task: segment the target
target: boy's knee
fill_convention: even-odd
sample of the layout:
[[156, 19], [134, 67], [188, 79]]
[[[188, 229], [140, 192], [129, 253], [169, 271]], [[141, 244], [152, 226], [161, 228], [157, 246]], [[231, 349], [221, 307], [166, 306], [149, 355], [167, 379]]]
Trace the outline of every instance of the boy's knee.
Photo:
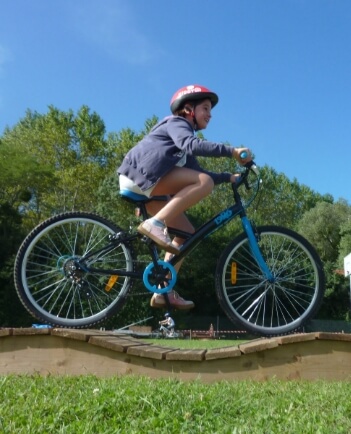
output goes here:
[[212, 178], [209, 175], [202, 173], [200, 175], [201, 182], [206, 193], [209, 194], [213, 191], [214, 187], [214, 182]]

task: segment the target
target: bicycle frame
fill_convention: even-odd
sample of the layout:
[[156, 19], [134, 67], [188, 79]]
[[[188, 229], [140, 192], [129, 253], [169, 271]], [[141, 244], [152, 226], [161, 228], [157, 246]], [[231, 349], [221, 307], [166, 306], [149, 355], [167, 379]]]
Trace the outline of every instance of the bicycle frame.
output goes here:
[[[250, 221], [247, 217], [238, 189], [238, 185], [232, 184], [235, 203], [219, 213], [205, 223], [192, 234], [173, 228], [168, 228], [170, 233], [185, 239], [185, 241], [181, 247], [179, 254], [172, 256], [168, 263], [174, 266], [185, 257], [193, 250], [206, 238], [227, 224], [232, 220], [239, 215], [241, 220], [243, 231], [247, 234], [251, 251], [259, 266], [262, 272], [268, 281], [273, 282], [274, 278], [267, 265], [261, 253], [256, 235]], [[109, 275], [117, 274], [121, 276], [142, 279], [144, 271], [129, 271], [118, 269], [108, 269], [102, 270], [93, 268], [82, 264], [81, 260], [87, 261], [90, 257], [100, 253], [104, 253], [113, 249], [116, 242], [122, 241], [128, 243], [140, 237], [140, 234], [123, 234], [121, 240], [118, 233], [114, 241], [98, 252], [93, 252], [78, 261], [78, 265], [86, 272], [97, 273]], [[159, 257], [155, 245], [149, 247], [154, 266], [158, 268], [158, 263]], [[143, 215], [145, 214], [145, 209]]]
[[[243, 206], [239, 198], [239, 203], [232, 205], [215, 216], [192, 234], [190, 238], [186, 240], [182, 246], [178, 255], [172, 257], [169, 262], [173, 265], [177, 264], [180, 260], [189, 254], [202, 240], [230, 222], [232, 220], [240, 214], [240, 217], [243, 229], [248, 237], [250, 248], [257, 263], [261, 270], [270, 282], [274, 279], [262, 255], [258, 245], [257, 239], [250, 221], [247, 217]], [[170, 233], [177, 235], [181, 235], [178, 231], [169, 229]]]

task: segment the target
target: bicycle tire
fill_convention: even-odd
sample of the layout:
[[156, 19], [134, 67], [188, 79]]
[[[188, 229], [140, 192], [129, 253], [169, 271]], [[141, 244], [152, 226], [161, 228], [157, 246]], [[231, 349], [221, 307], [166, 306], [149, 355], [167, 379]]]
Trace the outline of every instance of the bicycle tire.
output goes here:
[[312, 245], [299, 234], [289, 229], [277, 226], [262, 226], [256, 228], [259, 238], [258, 242], [264, 258], [274, 277], [274, 282], [269, 282], [262, 273], [251, 252], [246, 233], [242, 233], [229, 244], [220, 256], [215, 273], [216, 293], [221, 307], [232, 322], [239, 324], [247, 331], [259, 336], [273, 336], [289, 334], [299, 329], [310, 319], [315, 315], [323, 299], [325, 288], [325, 280], [323, 268], [320, 258]]
[[[73, 261], [108, 244], [109, 236], [122, 231], [119, 227], [108, 220], [92, 213], [80, 212], [68, 212], [49, 218], [33, 229], [25, 239], [19, 249], [15, 260], [14, 271], [14, 278], [16, 291], [23, 305], [33, 316], [47, 324], [59, 327], [78, 328], [85, 328], [101, 322], [113, 316], [123, 307], [128, 293], [132, 287], [133, 282], [131, 278], [118, 276], [114, 277], [104, 274], [90, 273], [81, 269], [74, 273], [76, 279], [72, 279]], [[123, 243], [116, 244], [111, 251], [94, 255], [89, 258], [89, 265], [97, 269], [111, 269], [115, 268], [134, 271], [133, 253], [130, 246]]]

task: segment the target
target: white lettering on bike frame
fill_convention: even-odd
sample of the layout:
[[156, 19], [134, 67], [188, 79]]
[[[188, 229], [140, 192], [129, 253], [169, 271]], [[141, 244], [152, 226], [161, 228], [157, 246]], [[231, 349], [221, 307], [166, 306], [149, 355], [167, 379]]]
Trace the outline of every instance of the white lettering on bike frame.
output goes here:
[[224, 211], [214, 220], [217, 226], [224, 222], [232, 217], [233, 213], [232, 211], [228, 209], [229, 210]]

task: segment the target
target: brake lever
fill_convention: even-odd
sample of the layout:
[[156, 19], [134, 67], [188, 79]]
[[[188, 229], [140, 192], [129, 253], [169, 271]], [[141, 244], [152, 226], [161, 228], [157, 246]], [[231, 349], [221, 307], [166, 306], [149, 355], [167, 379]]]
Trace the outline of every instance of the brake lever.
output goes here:
[[[251, 170], [258, 176], [259, 176], [259, 170], [256, 165], [254, 161], [252, 159], [251, 161], [245, 164], [244, 167]], [[244, 159], [247, 158], [248, 155], [246, 151], [244, 151], [240, 154], [240, 158]]]

